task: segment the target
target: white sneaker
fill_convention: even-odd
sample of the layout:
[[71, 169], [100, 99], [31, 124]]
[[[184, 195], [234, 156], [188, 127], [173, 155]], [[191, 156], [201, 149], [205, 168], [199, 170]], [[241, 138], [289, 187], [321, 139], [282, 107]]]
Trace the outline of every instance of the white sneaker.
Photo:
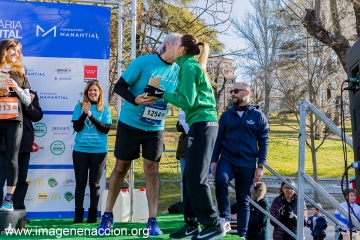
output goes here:
[[226, 233], [230, 231], [231, 231], [230, 221], [228, 221], [224, 218], [220, 218], [220, 225]]

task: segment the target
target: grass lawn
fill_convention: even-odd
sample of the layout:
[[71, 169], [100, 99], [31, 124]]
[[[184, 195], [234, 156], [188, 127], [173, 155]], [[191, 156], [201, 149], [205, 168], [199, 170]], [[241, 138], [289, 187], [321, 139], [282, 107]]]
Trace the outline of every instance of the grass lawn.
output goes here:
[[[281, 124], [270, 120], [270, 125], [269, 144], [267, 162], [269, 166], [283, 176], [295, 176], [298, 168], [298, 126], [297, 122], [290, 119], [286, 124]], [[319, 178], [328, 178], [326, 177], [340, 178], [344, 170], [344, 163], [341, 139], [334, 135], [325, 140], [325, 143], [317, 150], [317, 162]], [[180, 183], [162, 182], [159, 203], [159, 212], [164, 213], [170, 205], [180, 200]], [[160, 175], [162, 180], [173, 180], [175, 181], [180, 179], [180, 167], [178, 162], [175, 157], [175, 153], [163, 153], [160, 166]], [[176, 131], [177, 113], [176, 110], [174, 116], [168, 116], [166, 120], [165, 129], [165, 140], [166, 150], [176, 150], [178, 138], [180, 134]], [[115, 111], [113, 111], [113, 125], [109, 133], [109, 149], [113, 151], [116, 131], [116, 121]], [[135, 161], [135, 180], [145, 180], [142, 167], [142, 160], [139, 159]], [[306, 171], [309, 175], [313, 175], [310, 148], [306, 148]], [[115, 163], [115, 159], [112, 153], [109, 152], [107, 166], [107, 178], [109, 178]], [[352, 161], [353, 157], [352, 149], [348, 146], [348, 164]], [[145, 186], [145, 183], [135, 183], [136, 188]], [[265, 175], [272, 175], [269, 171], [265, 170]], [[321, 141], [316, 141], [317, 146]], [[351, 130], [348, 130], [347, 134], [351, 133]]]

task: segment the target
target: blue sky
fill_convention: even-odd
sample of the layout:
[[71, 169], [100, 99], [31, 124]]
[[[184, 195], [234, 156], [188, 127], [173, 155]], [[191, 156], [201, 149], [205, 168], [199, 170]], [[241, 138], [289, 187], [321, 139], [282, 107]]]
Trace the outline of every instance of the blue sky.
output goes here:
[[[225, 44], [226, 48], [234, 49], [238, 47], [241, 47], [241, 43], [237, 37], [235, 36], [234, 31], [232, 27], [231, 27], [227, 30], [227, 34], [229, 34], [229, 36], [223, 35], [219, 35], [219, 40]], [[238, 19], [242, 17], [244, 13], [244, 12], [248, 11], [252, 9], [252, 7], [249, 1], [250, 0], [235, 0], [235, 3], [233, 9], [233, 16]]]

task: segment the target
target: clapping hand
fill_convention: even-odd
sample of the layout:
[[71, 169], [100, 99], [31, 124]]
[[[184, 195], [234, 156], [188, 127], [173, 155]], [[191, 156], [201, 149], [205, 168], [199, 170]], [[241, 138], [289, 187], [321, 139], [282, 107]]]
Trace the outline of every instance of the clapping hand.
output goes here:
[[83, 102], [82, 105], [82, 109], [85, 114], [89, 114], [87, 113], [89, 112], [91, 107], [91, 103], [87, 102]]

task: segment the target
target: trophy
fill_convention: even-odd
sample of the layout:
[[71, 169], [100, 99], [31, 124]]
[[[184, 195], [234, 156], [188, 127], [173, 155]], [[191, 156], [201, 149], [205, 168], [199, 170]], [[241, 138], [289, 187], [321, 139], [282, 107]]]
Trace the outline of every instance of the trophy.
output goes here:
[[9, 88], [6, 82], [6, 80], [10, 78], [10, 76], [6, 73], [0, 71], [0, 93], [5, 93], [5, 94], [9, 92]]
[[149, 82], [149, 86], [150, 85], [154, 87], [159, 88], [160, 86], [160, 84], [161, 78], [157, 77], [155, 78], [150, 78]]

